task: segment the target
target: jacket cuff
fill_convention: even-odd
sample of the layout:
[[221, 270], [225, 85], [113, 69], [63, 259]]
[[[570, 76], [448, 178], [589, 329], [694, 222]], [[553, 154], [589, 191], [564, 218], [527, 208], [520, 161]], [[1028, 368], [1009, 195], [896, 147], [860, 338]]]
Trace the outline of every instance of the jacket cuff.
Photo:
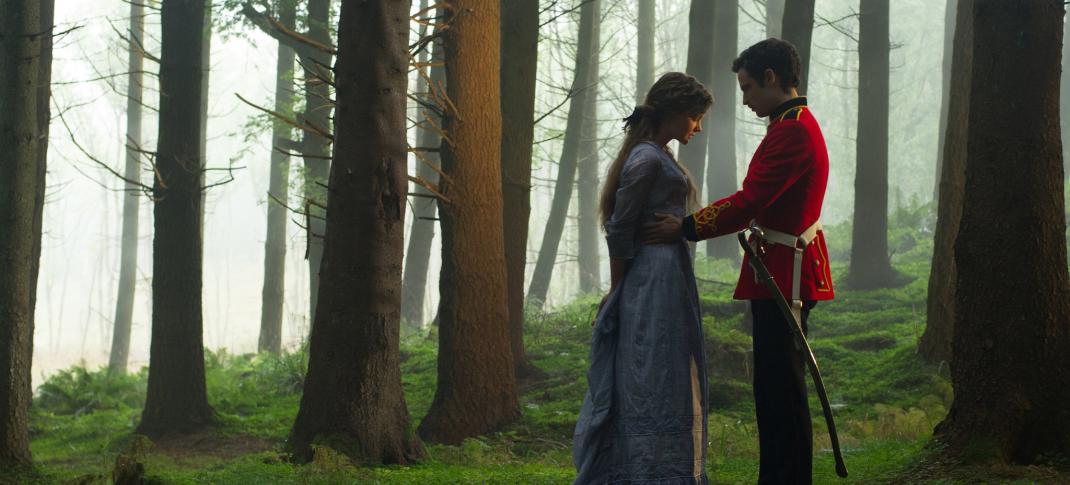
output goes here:
[[693, 215], [688, 215], [683, 219], [682, 224], [682, 231], [685, 238], [690, 241], [699, 241], [700, 239], [697, 233], [695, 222]]

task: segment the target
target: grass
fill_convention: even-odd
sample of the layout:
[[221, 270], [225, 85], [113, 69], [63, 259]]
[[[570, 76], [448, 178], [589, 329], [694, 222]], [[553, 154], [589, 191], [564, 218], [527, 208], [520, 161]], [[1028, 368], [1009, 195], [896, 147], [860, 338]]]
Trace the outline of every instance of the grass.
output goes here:
[[[357, 467], [329, 448], [317, 448], [313, 462], [299, 467], [287, 462], [282, 447], [296, 414], [307, 356], [305, 348], [279, 357], [209, 352], [205, 359], [210, 402], [220, 417], [220, 426], [179, 442], [151, 444], [132, 435], [144, 400], [146, 372], [117, 377], [76, 367], [57, 374], [40, 387], [30, 414], [34, 470], [4, 477], [17, 483], [108, 483], [119, 454], [136, 456], [145, 466], [147, 483], [308, 483], [454, 484], [459, 483], [570, 483], [574, 475], [570, 454], [572, 430], [585, 389], [590, 326], [599, 297], [589, 295], [551, 312], [529, 311], [525, 332], [528, 356], [546, 375], [520, 384], [521, 420], [496, 433], [470, 439], [458, 446], [427, 444], [428, 459], [411, 466]], [[838, 288], [836, 301], [819, 304], [810, 317], [811, 342], [823, 372], [851, 475], [846, 481], [836, 477], [820, 406], [811, 392], [815, 442], [814, 483], [1057, 483], [1070, 481], [1063, 465], [1020, 467], [981, 464], [968, 466], [944, 462], [928, 440], [951, 404], [952, 394], [946, 367], [925, 365], [914, 352], [924, 326], [924, 304], [931, 244], [900, 229], [900, 250], [892, 257], [895, 268], [912, 280], [900, 288], [858, 293]], [[742, 323], [742, 306], [729, 298], [738, 268], [730, 263], [701, 261], [697, 264], [710, 370], [710, 400], [708, 470], [712, 484], [753, 483], [756, 479], [758, 452], [750, 384], [750, 338]], [[402, 380], [411, 417], [416, 421], [425, 414], [434, 396], [437, 352], [435, 341], [416, 334], [402, 341]], [[832, 264], [835, 276], [847, 273], [842, 256]], [[850, 227], [829, 227], [831, 233], [850, 231]], [[842, 255], [845, 248], [833, 246], [832, 253]]]

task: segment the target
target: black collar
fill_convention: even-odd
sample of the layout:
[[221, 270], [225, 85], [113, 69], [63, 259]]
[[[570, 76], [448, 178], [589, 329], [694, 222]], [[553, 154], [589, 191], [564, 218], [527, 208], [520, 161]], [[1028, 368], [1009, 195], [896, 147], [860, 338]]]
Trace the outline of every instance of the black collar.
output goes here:
[[783, 114], [789, 110], [801, 106], [807, 106], [807, 100], [805, 96], [801, 96], [799, 97], [793, 98], [783, 103], [773, 110], [769, 117], [770, 121], [777, 119]]

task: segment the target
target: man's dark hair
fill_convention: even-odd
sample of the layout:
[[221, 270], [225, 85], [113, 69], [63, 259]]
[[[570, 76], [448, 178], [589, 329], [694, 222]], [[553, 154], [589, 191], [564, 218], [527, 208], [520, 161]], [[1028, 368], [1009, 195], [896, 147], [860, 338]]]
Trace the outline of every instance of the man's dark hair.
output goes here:
[[779, 80], [781, 88], [785, 90], [798, 86], [800, 82], [801, 63], [795, 47], [787, 41], [775, 38], [769, 38], [753, 45], [744, 50], [733, 62], [732, 71], [738, 73], [740, 69], [744, 69], [760, 86], [764, 86], [764, 71], [771, 68]]

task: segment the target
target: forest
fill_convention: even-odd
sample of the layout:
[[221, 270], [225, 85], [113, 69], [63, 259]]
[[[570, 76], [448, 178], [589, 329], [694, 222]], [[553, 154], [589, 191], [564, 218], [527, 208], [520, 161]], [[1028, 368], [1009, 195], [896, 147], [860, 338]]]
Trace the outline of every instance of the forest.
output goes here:
[[[820, 368], [838, 439], [832, 438], [817, 391], [808, 391], [814, 483], [1070, 483], [1070, 267], [1068, 260], [1070, 109], [1066, 4], [1051, 0], [22, 0], [0, 0], [0, 484], [283, 483], [557, 484], [575, 481], [574, 442], [607, 296], [617, 287], [599, 197], [625, 138], [625, 118], [638, 111], [664, 73], [686, 72], [708, 89], [714, 101], [690, 141], [664, 147], [698, 191], [692, 212], [738, 191], [773, 124], [749, 110], [733, 62], [748, 46], [773, 37], [793, 44], [801, 67], [797, 91], [823, 132], [829, 176], [820, 219], [836, 296], [813, 307], [806, 337]], [[757, 483], [761, 454], [755, 410], [755, 324], [749, 302], [732, 298], [745, 256], [734, 234], [690, 244], [703, 363], [705, 439], [696, 444], [709, 484]], [[840, 451], [850, 474], [836, 476]]]

